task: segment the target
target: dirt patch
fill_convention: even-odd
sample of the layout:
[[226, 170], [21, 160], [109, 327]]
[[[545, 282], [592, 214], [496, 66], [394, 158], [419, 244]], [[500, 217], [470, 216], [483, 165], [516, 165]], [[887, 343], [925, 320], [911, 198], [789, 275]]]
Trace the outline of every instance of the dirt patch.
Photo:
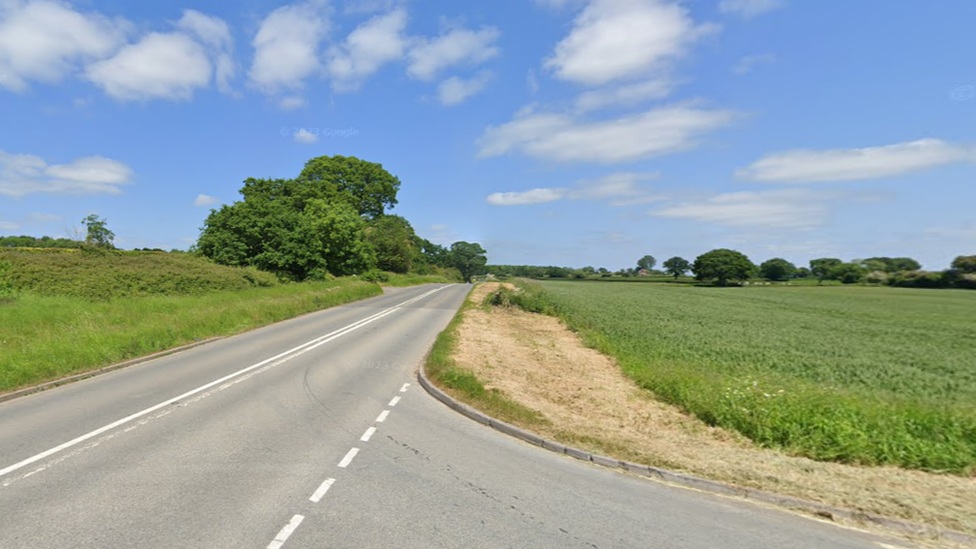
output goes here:
[[[538, 434], [585, 450], [734, 484], [802, 498], [830, 505], [976, 534], [976, 480], [887, 467], [874, 468], [819, 462], [758, 448], [738, 433], [711, 427], [671, 406], [661, 403], [624, 376], [612, 359], [584, 346], [575, 334], [554, 318], [507, 308], [470, 308], [465, 313], [454, 358], [460, 366], [475, 373], [488, 388], [496, 388], [511, 399], [542, 414], [552, 425], [531, 427]], [[498, 286], [497, 282], [478, 286], [468, 298], [479, 304]]]

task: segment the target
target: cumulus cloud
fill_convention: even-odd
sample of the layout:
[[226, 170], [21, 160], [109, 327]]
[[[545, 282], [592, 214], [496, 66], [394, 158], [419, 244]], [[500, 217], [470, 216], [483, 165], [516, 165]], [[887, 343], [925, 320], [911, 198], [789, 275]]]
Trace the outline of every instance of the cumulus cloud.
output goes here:
[[315, 143], [319, 141], [319, 137], [318, 133], [314, 133], [302, 127], [294, 136], [294, 141], [299, 143], [306, 144], [311, 144]]
[[666, 74], [672, 63], [686, 53], [690, 47], [704, 35], [717, 29], [714, 25], [696, 25], [684, 7], [677, 3], [660, 0], [592, 0], [578, 16], [569, 35], [556, 45], [554, 55], [545, 61], [545, 65], [560, 79], [590, 86], [598, 86], [621, 80], [628, 80]]
[[109, 56], [124, 42], [129, 24], [121, 19], [110, 19], [95, 13], [80, 13], [64, 2], [44, 0], [25, 1], [19, 0], [0, 1], [0, 87], [16, 91], [27, 90], [30, 81], [58, 82], [67, 74], [78, 69], [79, 64]]
[[521, 192], [506, 192], [494, 193], [488, 196], [486, 200], [490, 205], [505, 206], [511, 206], [537, 204], [555, 201], [562, 199], [565, 194], [565, 189], [551, 188], [539, 188]]
[[169, 34], [151, 33], [135, 44], [126, 46], [113, 57], [90, 65], [86, 71], [87, 77], [112, 97], [122, 100], [173, 99], [182, 100], [190, 99], [195, 89], [209, 86], [212, 69], [207, 53], [200, 44], [184, 34], [173, 33]]
[[667, 97], [674, 90], [674, 82], [664, 79], [654, 79], [648, 81], [611, 88], [607, 88], [585, 92], [580, 95], [576, 102], [576, 108], [582, 112], [592, 111], [608, 107], [632, 107], [648, 101]]
[[357, 27], [345, 40], [342, 45], [331, 49], [327, 69], [332, 79], [333, 89], [340, 92], [353, 91], [359, 88], [367, 78], [386, 64], [404, 57], [409, 42], [405, 34], [407, 19], [407, 11], [401, 8], [383, 15], [376, 16]]
[[969, 146], [954, 145], [938, 139], [927, 138], [915, 141], [883, 146], [854, 149], [808, 150], [796, 150], [768, 155], [747, 167], [738, 169], [735, 175], [741, 179], [765, 182], [800, 183], [862, 180], [897, 176], [947, 164], [976, 160], [976, 148]]
[[837, 193], [826, 193], [803, 189], [788, 189], [767, 191], [722, 193], [699, 201], [679, 203], [650, 212], [652, 216], [691, 220], [733, 227], [763, 227], [793, 229], [811, 229], [821, 226], [825, 221], [830, 211], [830, 204], [841, 198]]
[[782, 0], [722, 0], [719, 5], [719, 10], [723, 13], [737, 15], [747, 19], [781, 8], [786, 4]]
[[67, 164], [48, 165], [42, 158], [33, 155], [11, 154], [0, 150], [0, 195], [19, 197], [38, 193], [80, 195], [118, 194], [122, 192], [121, 186], [130, 184], [133, 173], [131, 169], [123, 163], [100, 156], [90, 156], [77, 159]]
[[428, 81], [433, 79], [444, 69], [460, 65], [477, 66], [498, 55], [499, 49], [495, 44], [501, 34], [497, 28], [485, 27], [477, 31], [459, 28], [433, 39], [421, 39], [408, 52], [409, 65], [407, 71], [412, 78]]
[[18, 222], [6, 221], [0, 219], [0, 230], [15, 230], [20, 228], [21, 226]]
[[266, 93], [275, 93], [283, 89], [298, 89], [303, 87], [306, 78], [322, 70], [319, 58], [319, 47], [331, 28], [326, 9], [322, 3], [314, 1], [284, 6], [276, 9], [264, 19], [253, 41], [255, 56], [249, 72], [250, 82]]
[[197, 11], [187, 9], [178, 24], [179, 28], [194, 36], [208, 48], [212, 57], [215, 68], [215, 78], [219, 91], [226, 93], [230, 91], [230, 81], [234, 78], [237, 68], [233, 58], [233, 40], [228, 26], [226, 22], [216, 17], [208, 16]]
[[468, 98], [482, 91], [487, 85], [491, 78], [491, 74], [487, 72], [483, 72], [469, 79], [465, 79], [457, 77], [451, 77], [440, 84], [438, 90], [438, 98], [443, 105], [450, 106], [458, 105], [463, 102]]
[[726, 110], [708, 110], [685, 104], [655, 109], [614, 119], [595, 121], [585, 121], [571, 115], [524, 112], [510, 122], [486, 129], [479, 141], [479, 158], [491, 157], [517, 152], [536, 158], [561, 162], [589, 162], [612, 163], [625, 162], [687, 150], [695, 148], [703, 135], [732, 123], [737, 117], [736, 113]]
[[194, 201], [194, 205], [198, 207], [208, 207], [219, 203], [219, 199], [215, 197], [204, 194], [199, 194]]
[[527, 205], [550, 202], [564, 199], [573, 200], [610, 200], [612, 206], [624, 206], [646, 204], [663, 200], [663, 196], [651, 194], [649, 190], [641, 187], [640, 183], [660, 178], [660, 173], [618, 172], [603, 177], [599, 179], [578, 181], [572, 188], [539, 188], [521, 192], [493, 193], [487, 197], [487, 202], [493, 205], [508, 206]]

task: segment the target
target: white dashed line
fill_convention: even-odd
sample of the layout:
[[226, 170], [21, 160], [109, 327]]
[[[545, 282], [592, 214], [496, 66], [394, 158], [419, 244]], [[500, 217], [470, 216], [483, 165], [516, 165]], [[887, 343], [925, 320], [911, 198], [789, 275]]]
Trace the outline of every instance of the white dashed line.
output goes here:
[[369, 427], [366, 431], [362, 436], [360, 440], [364, 442], [367, 442], [376, 431], [376, 427]]
[[267, 547], [267, 549], [280, 549], [301, 523], [304, 519], [304, 516], [300, 515], [294, 515], [288, 524], [287, 524], [282, 528], [274, 539]]
[[329, 478], [325, 480], [309, 499], [314, 503], [318, 503], [321, 499], [331, 487], [336, 480], [333, 478]]
[[389, 414], [389, 410], [385, 410], [379, 414], [375, 421], [378, 423], [381, 423], [385, 421]]
[[401, 393], [406, 392], [410, 385], [410, 383], [405, 383], [400, 389], [400, 391]]
[[354, 447], [350, 450], [338, 465], [341, 468], [345, 468], [349, 465], [359, 452], [359, 448]]
[[388, 405], [391, 407], [393, 407], [397, 405], [397, 404], [401, 399], [401, 397], [397, 396], [393, 398]]

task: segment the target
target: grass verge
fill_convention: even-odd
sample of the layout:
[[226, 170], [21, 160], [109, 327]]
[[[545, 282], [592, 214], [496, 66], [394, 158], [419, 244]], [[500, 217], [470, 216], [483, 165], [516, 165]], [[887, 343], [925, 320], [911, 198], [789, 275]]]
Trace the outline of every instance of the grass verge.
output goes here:
[[458, 330], [467, 311], [475, 306], [470, 300], [466, 300], [447, 327], [438, 336], [425, 362], [425, 373], [432, 382], [453, 397], [493, 417], [526, 427], [548, 425], [549, 421], [537, 412], [512, 400], [495, 388], [486, 388], [484, 384], [473, 372], [460, 366], [453, 357], [458, 342]]
[[338, 279], [330, 282], [315, 282], [209, 293], [201, 295], [155, 296], [97, 301], [71, 296], [47, 296], [25, 293], [0, 308], [0, 393], [91, 370], [211, 337], [231, 335], [310, 312], [382, 294], [382, 289], [377, 285], [351, 279]]

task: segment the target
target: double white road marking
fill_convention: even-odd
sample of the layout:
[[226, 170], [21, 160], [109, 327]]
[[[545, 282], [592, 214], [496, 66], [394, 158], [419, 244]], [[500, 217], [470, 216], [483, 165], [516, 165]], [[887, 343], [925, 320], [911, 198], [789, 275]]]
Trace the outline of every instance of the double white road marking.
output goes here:
[[6, 476], [23, 468], [87, 441], [114, 429], [227, 382], [263, 367], [275, 367], [391, 314], [406, 306], [421, 300], [447, 287], [443, 286], [398, 304], [373, 315], [286, 351], [275, 356], [211, 382], [94, 430], [0, 470], [0, 477]]

